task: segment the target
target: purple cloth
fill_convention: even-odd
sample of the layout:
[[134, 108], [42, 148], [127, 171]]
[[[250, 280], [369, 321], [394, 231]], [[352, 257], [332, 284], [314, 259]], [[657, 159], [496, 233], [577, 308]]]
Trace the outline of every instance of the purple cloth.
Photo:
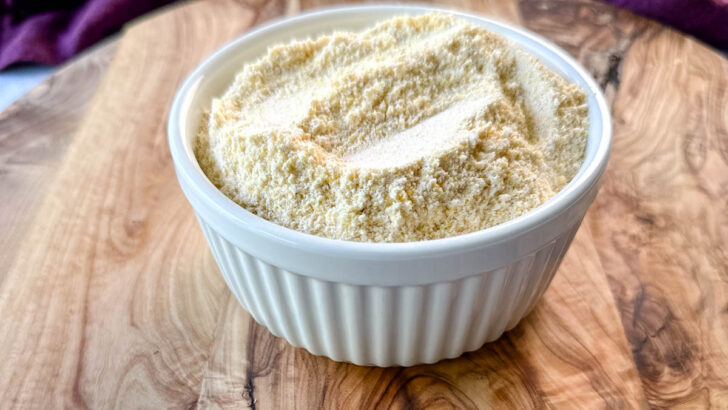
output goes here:
[[604, 0], [620, 8], [627, 9], [635, 13], [654, 19], [683, 31], [691, 34], [720, 49], [728, 50], [728, 0]]
[[13, 63], [26, 62], [49, 64], [56, 64], [64, 61], [110, 34], [119, 30], [124, 23], [155, 8], [174, 0], [66, 0], [52, 1], [30, 0], [0, 0], [0, 70]]

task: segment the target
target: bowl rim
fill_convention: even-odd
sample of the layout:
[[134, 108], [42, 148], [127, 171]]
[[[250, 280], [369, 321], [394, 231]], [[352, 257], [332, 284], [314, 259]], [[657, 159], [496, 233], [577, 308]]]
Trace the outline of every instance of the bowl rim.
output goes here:
[[[369, 259], [392, 260], [407, 259], [424, 254], [431, 256], [451, 254], [508, 241], [555, 218], [586, 194], [599, 180], [606, 167], [612, 141], [612, 125], [610, 112], [602, 91], [589, 73], [567, 53], [545, 38], [526, 29], [485, 16], [455, 9], [425, 5], [379, 4], [325, 7], [315, 9], [289, 17], [281, 17], [259, 26], [234, 39], [203, 60], [186, 78], [175, 94], [167, 123], [168, 143], [178, 176], [187, 180], [209, 207], [236, 227], [281, 244], [291, 246], [301, 251]], [[587, 139], [598, 138], [598, 145], [591, 162], [583, 164], [576, 176], [559, 192], [539, 206], [513, 219], [485, 229], [445, 238], [408, 242], [361, 242], [328, 238], [294, 230], [267, 220], [252, 213], [226, 196], [210, 182], [202, 171], [188, 143], [183, 140], [180, 126], [189, 106], [186, 102], [199, 85], [205, 74], [236, 49], [264, 33], [307, 20], [336, 14], [363, 13], [368, 11], [396, 11], [415, 13], [434, 11], [447, 13], [474, 21], [480, 20], [497, 26], [539, 46], [559, 59], [576, 72], [587, 85], [585, 91], [595, 97], [597, 109], [602, 125], [598, 136], [589, 135]]]

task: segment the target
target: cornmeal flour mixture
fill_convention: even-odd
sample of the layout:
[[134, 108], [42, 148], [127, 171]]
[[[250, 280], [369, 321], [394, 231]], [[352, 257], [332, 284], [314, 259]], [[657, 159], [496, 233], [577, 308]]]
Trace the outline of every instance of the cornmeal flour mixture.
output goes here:
[[196, 144], [196, 155], [204, 172], [225, 195], [262, 218], [296, 230], [330, 238], [359, 241], [396, 242], [441, 238], [476, 231], [510, 220], [542, 204], [565, 186], [577, 172], [583, 161], [588, 131], [588, 112], [585, 93], [503, 38], [479, 26], [440, 13], [390, 19], [360, 33], [340, 32], [313, 40], [304, 40], [272, 47], [263, 58], [244, 67], [225, 94], [213, 102], [209, 115], [204, 118]]

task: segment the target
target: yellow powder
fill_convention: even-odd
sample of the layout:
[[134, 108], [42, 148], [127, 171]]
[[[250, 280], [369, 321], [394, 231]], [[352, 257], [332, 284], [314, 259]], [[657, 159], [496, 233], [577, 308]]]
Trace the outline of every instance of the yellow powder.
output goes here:
[[574, 177], [583, 162], [588, 125], [585, 93], [500, 36], [462, 20], [441, 14], [430, 14], [413, 17], [395, 17], [361, 33], [343, 33], [271, 47], [265, 57], [244, 67], [226, 93], [213, 101], [210, 114], [203, 120], [195, 151], [203, 171], [223, 193], [248, 210], [268, 220], [293, 229], [325, 237], [357, 241], [396, 242], [435, 239], [479, 230], [510, 220], [545, 202]]

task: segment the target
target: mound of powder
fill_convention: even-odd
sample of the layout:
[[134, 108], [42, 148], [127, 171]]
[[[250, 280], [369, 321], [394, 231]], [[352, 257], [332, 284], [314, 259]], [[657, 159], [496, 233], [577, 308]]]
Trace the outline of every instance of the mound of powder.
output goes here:
[[228, 197], [262, 218], [296, 230], [330, 238], [359, 241], [398, 242], [441, 238], [476, 231], [510, 220], [544, 203], [573, 178], [583, 162], [588, 131], [588, 112], [585, 93], [503, 38], [483, 28], [442, 13], [417, 16], [392, 18], [360, 33], [339, 32], [313, 40], [305, 40], [272, 47], [263, 58], [244, 66], [224, 95], [213, 101], [210, 113], [203, 119], [195, 148], [197, 159], [209, 179]]

